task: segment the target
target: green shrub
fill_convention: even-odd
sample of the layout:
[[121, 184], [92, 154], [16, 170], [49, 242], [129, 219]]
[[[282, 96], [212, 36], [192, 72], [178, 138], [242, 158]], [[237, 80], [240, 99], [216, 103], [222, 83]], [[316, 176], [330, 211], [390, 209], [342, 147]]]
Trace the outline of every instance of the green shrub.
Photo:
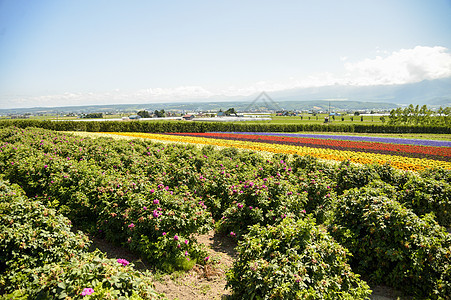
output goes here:
[[377, 174], [370, 166], [366, 165], [361, 166], [361, 165], [352, 164], [350, 161], [343, 161], [338, 167], [338, 168], [335, 180], [336, 180], [336, 190], [338, 194], [342, 194], [345, 190], [362, 187], [368, 184], [373, 180], [377, 178]]
[[451, 187], [450, 183], [433, 179], [413, 176], [404, 186], [402, 191], [398, 195], [397, 200], [402, 203], [407, 207], [412, 209], [416, 214], [421, 215], [428, 213], [434, 213], [439, 224], [446, 227], [451, 227]]
[[14, 287], [19, 288], [24, 281], [24, 270], [36, 268], [47, 264], [61, 261], [80, 254], [88, 248], [90, 242], [86, 236], [80, 233], [72, 233], [69, 219], [57, 214], [53, 209], [48, 209], [38, 201], [31, 200], [25, 197], [23, 192], [17, 185], [10, 186], [5, 181], [0, 181], [0, 285], [8, 291]]
[[[25, 270], [25, 272], [30, 280], [23, 283], [25, 287], [14, 292], [10, 296], [15, 298], [20, 295], [29, 299], [96, 299], [100, 300], [107, 299], [131, 299], [135, 300], [148, 299], [161, 299], [162, 295], [157, 294], [153, 289], [153, 284], [150, 279], [151, 273], [142, 273], [133, 269], [133, 265], [123, 260], [105, 258], [103, 254], [98, 251], [90, 253], [85, 253], [79, 256], [74, 257], [67, 261], [55, 262], [46, 264], [38, 268]], [[82, 292], [86, 289], [92, 289], [92, 294], [83, 297]], [[10, 299], [6, 294], [4, 299]]]
[[352, 254], [350, 262], [355, 272], [367, 276], [374, 284], [385, 284], [402, 290], [419, 297], [427, 297], [433, 299], [442, 299], [451, 294], [450, 262], [451, 250], [451, 236], [434, 219], [432, 215], [418, 216], [395, 200], [388, 198], [385, 194], [391, 194], [393, 189], [386, 190], [372, 186], [350, 190], [336, 200], [334, 211], [334, 217], [329, 227], [330, 231], [340, 244], [349, 249]]
[[227, 273], [227, 286], [231, 287], [234, 297], [238, 299], [366, 299], [371, 292], [367, 284], [359, 279], [359, 275], [354, 274], [347, 262], [347, 250], [335, 242], [331, 236], [322, 228], [315, 225], [314, 221], [306, 219], [297, 221], [287, 218], [277, 225], [264, 227], [259, 225], [252, 226], [248, 234], [243, 237], [237, 248], [238, 257], [234, 263], [233, 268]]
[[448, 170], [440, 168], [428, 168], [426, 169], [425, 169], [420, 172], [420, 176], [423, 178], [429, 178], [446, 182], [451, 182], [451, 170]]
[[0, 294], [4, 294], [0, 299], [60, 299], [69, 297], [73, 299], [79, 299], [83, 298], [81, 294], [84, 288], [94, 288], [94, 293], [87, 299], [147, 299], [159, 297], [154, 291], [150, 278], [150, 274], [143, 274], [135, 270], [124, 260], [107, 259], [98, 251], [87, 253], [90, 242], [85, 234], [72, 232], [70, 222], [67, 218], [57, 214], [54, 209], [48, 209], [38, 201], [26, 198], [23, 191], [16, 185], [11, 185], [2, 180], [0, 184]]
[[240, 237], [248, 231], [248, 226], [258, 224], [263, 226], [269, 224], [275, 224], [288, 217], [300, 218], [305, 214], [304, 207], [307, 201], [307, 196], [303, 193], [298, 192], [297, 188], [287, 181], [282, 180], [277, 176], [272, 176], [267, 178], [257, 178], [243, 182], [230, 187], [229, 195], [232, 200], [232, 205], [223, 212], [223, 216], [218, 225], [219, 231], [235, 236]]
[[320, 171], [327, 175], [327, 177], [334, 178], [337, 172], [335, 166], [328, 162], [324, 162], [320, 161], [315, 157], [309, 155], [307, 156], [300, 156], [294, 153], [293, 157], [292, 168], [294, 173], [307, 173], [311, 172]]
[[390, 164], [386, 163], [384, 164], [373, 164], [369, 166], [378, 176], [381, 180], [393, 186], [397, 187], [398, 190], [403, 188], [404, 184], [413, 176], [408, 172], [398, 170], [393, 167]]
[[[207, 255], [202, 251], [192, 235], [206, 233], [212, 226], [211, 214], [201, 199], [186, 195], [188, 189], [184, 186], [172, 191], [161, 185], [149, 191], [145, 197], [141, 194], [131, 195], [125, 206], [112, 202], [105, 206], [98, 219], [98, 228], [107, 239], [124, 245], [144, 255], [147, 260], [164, 269], [184, 269], [188, 266], [192, 267], [194, 263], [185, 263], [187, 257], [202, 264]], [[178, 242], [168, 243], [167, 238], [177, 236], [184, 239]], [[172, 263], [172, 267], [167, 266]]]
[[196, 264], [205, 265], [208, 261], [208, 255], [203, 245], [198, 244], [194, 239], [175, 234], [163, 232], [160, 237], [150, 240], [148, 236], [142, 235], [140, 240], [134, 246], [154, 264], [159, 266], [157, 268], [167, 272], [173, 272], [177, 270], [182, 270], [186, 271], [191, 269]]
[[[16, 143], [6, 145], [0, 154], [2, 171], [6, 176], [24, 187], [28, 195], [35, 196], [72, 220], [75, 225], [87, 232], [105, 237], [109, 240], [145, 255], [161, 247], [155, 243], [162, 232], [184, 236], [191, 240], [189, 247], [192, 257], [203, 261], [205, 256], [191, 235], [205, 233], [212, 225], [211, 213], [201, 198], [192, 194], [187, 187], [191, 179], [199, 176], [194, 169], [189, 169], [187, 174], [176, 176], [180, 165], [175, 159], [184, 148], [169, 145], [146, 143], [138, 141], [117, 141], [113, 143], [107, 139], [86, 139], [40, 129], [28, 129], [24, 130], [10, 129], [4, 135], [5, 139]], [[153, 263], [162, 257], [146, 257]], [[209, 164], [202, 155], [202, 163]], [[175, 268], [181, 267], [174, 259]], [[171, 183], [171, 187], [162, 183]], [[130, 230], [130, 224], [136, 225]], [[158, 199], [158, 205], [153, 202]], [[168, 257], [167, 262], [172, 262]]]
[[77, 122], [73, 121], [62, 121], [56, 122], [52, 121], [30, 120], [0, 120], [0, 128], [11, 127], [25, 128], [30, 127], [34, 127], [60, 131], [79, 131], [102, 132], [150, 132], [154, 133], [175, 132], [210, 132], [214, 131], [237, 132], [299, 132], [306, 131], [329, 132], [346, 132], [369, 133], [432, 133], [451, 134], [451, 126], [408, 125], [363, 124], [259, 124], [251, 124], [244, 122], [239, 123], [219, 122], [191, 122], [169, 121], [140, 121], [134, 122], [104, 121], [100, 122], [96, 121]]
[[336, 195], [336, 194], [333, 188], [334, 184], [321, 170], [317, 170], [317, 171], [302, 175], [292, 182], [298, 184], [297, 189], [303, 194], [307, 196], [307, 201], [304, 207], [307, 213], [312, 213], [318, 224], [323, 223], [329, 211], [332, 200]]

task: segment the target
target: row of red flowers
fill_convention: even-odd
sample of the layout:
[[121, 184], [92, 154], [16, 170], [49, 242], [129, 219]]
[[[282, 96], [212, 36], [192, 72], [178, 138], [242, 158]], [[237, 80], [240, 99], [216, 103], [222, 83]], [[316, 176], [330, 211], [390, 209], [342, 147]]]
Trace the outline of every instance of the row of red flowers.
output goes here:
[[364, 142], [340, 140], [295, 137], [275, 136], [240, 134], [224, 133], [168, 133], [173, 135], [194, 136], [208, 138], [212, 138], [256, 142], [310, 147], [317, 148], [326, 148], [339, 150], [356, 151], [413, 157], [424, 158], [430, 158], [436, 160], [440, 160], [449, 161], [451, 157], [451, 148], [447, 147], [424, 146], [392, 144], [376, 142]]

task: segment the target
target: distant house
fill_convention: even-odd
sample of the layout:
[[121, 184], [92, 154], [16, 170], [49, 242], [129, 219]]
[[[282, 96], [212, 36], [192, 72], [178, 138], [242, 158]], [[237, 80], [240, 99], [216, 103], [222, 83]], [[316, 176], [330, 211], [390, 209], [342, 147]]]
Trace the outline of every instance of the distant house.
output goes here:
[[184, 120], [190, 120], [194, 119], [195, 116], [191, 114], [187, 114], [182, 117]]

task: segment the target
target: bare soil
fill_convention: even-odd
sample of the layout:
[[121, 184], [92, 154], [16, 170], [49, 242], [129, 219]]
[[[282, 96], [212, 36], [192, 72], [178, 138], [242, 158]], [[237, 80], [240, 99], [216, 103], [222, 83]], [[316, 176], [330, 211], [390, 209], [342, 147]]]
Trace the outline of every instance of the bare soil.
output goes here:
[[226, 289], [226, 279], [225, 272], [232, 267], [235, 254], [234, 249], [236, 245], [230, 238], [210, 231], [208, 234], [197, 236], [198, 242], [205, 245], [210, 257], [210, 260], [217, 263], [203, 267], [197, 264], [191, 271], [182, 275], [177, 278], [173, 278], [169, 275], [165, 275], [161, 280], [155, 282], [155, 288], [158, 292], [163, 293], [170, 299], [185, 299], [189, 300], [196, 299], [226, 299], [231, 293], [230, 289]]
[[[155, 274], [154, 278], [155, 290], [159, 293], [164, 293], [167, 298], [171, 300], [180, 299], [188, 300], [199, 299], [226, 299], [231, 293], [230, 289], [226, 289], [226, 278], [225, 274], [230, 267], [232, 267], [235, 254], [236, 243], [226, 236], [211, 231], [207, 234], [201, 235], [197, 237], [198, 242], [204, 244], [212, 262], [215, 262], [206, 266], [196, 265], [188, 272], [179, 272], [163, 275]], [[126, 249], [114, 245], [102, 239], [91, 237], [93, 250], [97, 248], [106, 254], [110, 258], [123, 258], [133, 263], [137, 269], [153, 271], [152, 267], [149, 263], [142, 259], [137, 254], [133, 253]]]
[[[196, 265], [193, 269], [188, 272], [178, 272], [171, 274], [160, 275], [155, 273], [154, 278], [155, 290], [159, 293], [164, 293], [167, 298], [171, 300], [179, 300], [212, 299], [216, 300], [223, 299], [227, 299], [231, 294], [231, 290], [226, 287], [226, 278], [225, 273], [233, 266], [233, 261], [236, 256], [235, 248], [236, 244], [233, 240], [226, 236], [211, 231], [207, 234], [198, 236], [197, 238], [198, 242], [204, 244], [210, 256], [210, 260], [215, 263], [206, 266]], [[138, 255], [120, 247], [115, 246], [104, 240], [92, 237], [93, 243], [92, 249], [97, 248], [108, 255], [111, 258], [123, 258], [133, 263], [137, 269], [153, 271], [152, 266], [142, 259]], [[382, 286], [372, 286], [373, 293], [370, 297], [371, 300], [386, 300], [405, 299], [402, 294], [390, 288]]]

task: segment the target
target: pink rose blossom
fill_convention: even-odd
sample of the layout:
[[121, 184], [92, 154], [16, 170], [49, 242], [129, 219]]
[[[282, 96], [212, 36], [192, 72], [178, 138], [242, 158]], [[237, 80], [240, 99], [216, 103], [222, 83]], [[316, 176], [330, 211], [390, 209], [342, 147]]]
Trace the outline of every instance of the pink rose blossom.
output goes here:
[[84, 289], [81, 294], [83, 296], [90, 295], [94, 293], [94, 290], [91, 288], [84, 288]]
[[123, 265], [124, 266], [126, 266], [130, 263], [125, 259], [117, 259], [117, 262]]

